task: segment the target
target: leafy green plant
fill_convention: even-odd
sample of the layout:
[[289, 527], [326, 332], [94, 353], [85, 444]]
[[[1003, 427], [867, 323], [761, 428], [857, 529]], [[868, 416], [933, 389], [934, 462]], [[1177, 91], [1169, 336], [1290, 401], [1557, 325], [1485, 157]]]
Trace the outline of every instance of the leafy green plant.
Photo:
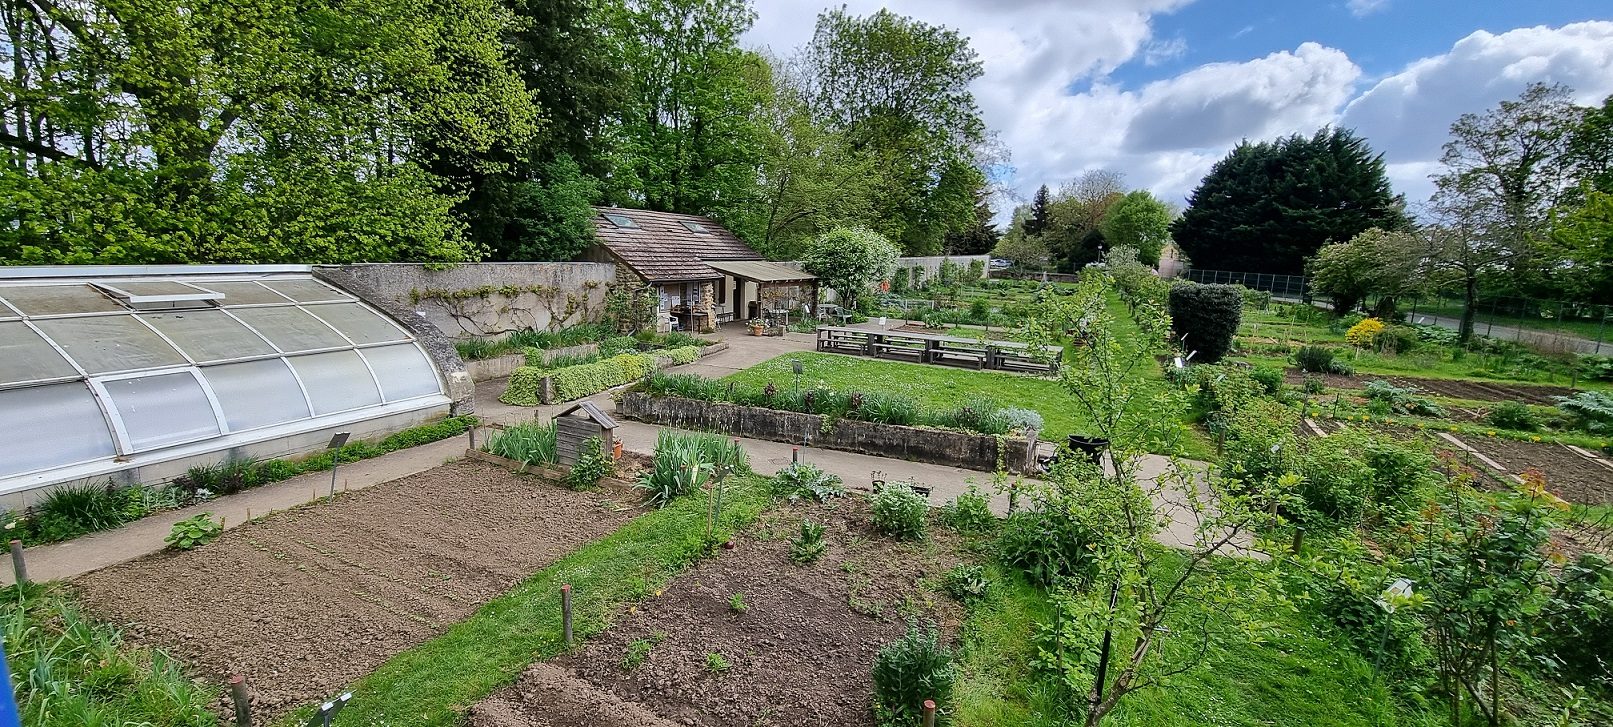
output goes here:
[[942, 580], [942, 590], [957, 601], [966, 603], [983, 598], [986, 594], [990, 585], [986, 576], [985, 567], [980, 565], [958, 565], [947, 571]]
[[804, 564], [815, 562], [828, 549], [824, 538], [826, 526], [803, 518], [799, 536], [791, 542], [789, 551], [790, 559], [797, 564]]
[[973, 534], [980, 534], [994, 531], [1000, 523], [991, 511], [989, 498], [972, 483], [964, 493], [941, 507], [939, 515], [942, 524], [960, 533]]
[[629, 643], [624, 653], [621, 664], [624, 671], [632, 671], [646, 662], [653, 648], [653, 644], [649, 640], [643, 639], [638, 639]]
[[881, 490], [873, 495], [871, 500], [873, 525], [881, 532], [901, 539], [922, 540], [926, 534], [928, 499], [914, 491], [910, 485], [905, 483], [886, 484]]
[[806, 462], [796, 461], [780, 470], [774, 477], [774, 487], [776, 492], [790, 501], [809, 498], [819, 502], [825, 502], [834, 498], [844, 496], [845, 490], [842, 479], [838, 476], [825, 472], [815, 465]]
[[1097, 563], [1093, 547], [1101, 540], [1093, 524], [1088, 521], [1088, 511], [1055, 494], [1046, 498], [1035, 507], [1016, 511], [1007, 518], [997, 540], [998, 557], [1007, 565], [1024, 573], [1031, 582], [1043, 586], [1049, 586], [1066, 578], [1074, 578], [1080, 582], [1087, 582], [1093, 576]]
[[1274, 396], [1280, 394], [1284, 386], [1284, 373], [1281, 369], [1261, 367], [1249, 372], [1250, 377], [1264, 388], [1266, 394]]
[[209, 710], [219, 695], [185, 673], [184, 665], [157, 651], [130, 644], [116, 628], [87, 617], [60, 587], [50, 585], [7, 589], [7, 597], [0, 600], [0, 617], [7, 660], [14, 675], [17, 709], [22, 723], [34, 727], [83, 727], [95, 725], [154, 725], [174, 727], [218, 724], [218, 717]]
[[711, 464], [703, 460], [700, 442], [692, 437], [664, 430], [659, 435], [650, 470], [643, 474], [636, 487], [646, 491], [646, 496], [651, 504], [657, 507], [665, 507], [677, 498], [697, 491], [710, 479], [713, 469]]
[[590, 436], [581, 443], [577, 460], [565, 477], [565, 485], [572, 490], [581, 490], [593, 487], [603, 478], [614, 472], [614, 461], [603, 453], [602, 439], [598, 436]]
[[1512, 401], [1498, 402], [1486, 415], [1486, 420], [1493, 426], [1500, 428], [1521, 431], [1536, 431], [1540, 425], [1539, 419], [1527, 405]]
[[730, 610], [736, 613], [744, 613], [749, 609], [744, 599], [743, 593], [736, 592], [729, 598], [729, 606]]
[[1333, 349], [1321, 346], [1308, 345], [1300, 348], [1294, 353], [1294, 362], [1304, 372], [1316, 374], [1337, 373], [1334, 364], [1336, 353]]
[[33, 520], [35, 531], [42, 535], [48, 534], [55, 540], [63, 540], [87, 533], [118, 527], [126, 521], [124, 497], [112, 483], [108, 482], [61, 486], [50, 491], [34, 509]]
[[1594, 434], [1613, 433], [1613, 395], [1598, 391], [1582, 391], [1569, 396], [1554, 396], [1559, 409], [1567, 413], [1573, 420], [1576, 426]]
[[897, 640], [886, 644], [880, 651], [872, 670], [875, 720], [883, 727], [907, 727], [919, 723], [923, 701], [933, 700], [943, 712], [949, 708], [959, 673], [951, 651], [941, 643], [938, 630], [933, 624], [925, 626], [910, 624], [905, 634]]
[[706, 661], [707, 670], [715, 674], [721, 674], [725, 673], [731, 668], [731, 664], [725, 656], [716, 652], [711, 652], [707, 654]]
[[1399, 387], [1382, 380], [1372, 380], [1365, 383], [1364, 391], [1368, 399], [1388, 406], [1391, 411], [1404, 414], [1439, 417], [1445, 415], [1444, 410], [1426, 397], [1420, 395], [1420, 390], [1413, 387]]
[[1304, 393], [1311, 395], [1319, 395], [1325, 392], [1325, 383], [1321, 377], [1313, 374], [1304, 375], [1302, 387]]
[[174, 524], [164, 541], [169, 547], [179, 550], [190, 550], [210, 542], [218, 537], [223, 531], [222, 522], [213, 522], [211, 513], [202, 513]]
[[508, 427], [493, 435], [485, 446], [486, 451], [498, 456], [528, 464], [552, 464], [558, 461], [555, 423], [530, 421]]

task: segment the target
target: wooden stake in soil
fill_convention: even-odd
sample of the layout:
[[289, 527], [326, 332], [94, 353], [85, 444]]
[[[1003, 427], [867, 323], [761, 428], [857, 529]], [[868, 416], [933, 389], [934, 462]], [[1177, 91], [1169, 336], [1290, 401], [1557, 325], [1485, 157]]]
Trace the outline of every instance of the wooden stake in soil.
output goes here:
[[561, 595], [563, 636], [565, 644], [570, 647], [573, 643], [571, 588], [570, 584], [563, 584], [561, 588]]
[[932, 700], [924, 700], [922, 707], [922, 721], [923, 727], [935, 727], [936, 721], [936, 703]]
[[1296, 555], [1299, 554], [1304, 542], [1304, 529], [1301, 527], [1296, 527], [1292, 537], [1291, 552]]
[[240, 675], [234, 675], [228, 680], [235, 713], [235, 724], [239, 727], [251, 727], [250, 703], [244, 677]]
[[27, 571], [24, 558], [23, 545], [19, 539], [12, 539], [10, 542], [10, 549], [16, 584], [21, 585], [29, 582]]
[[799, 462], [799, 447], [792, 446], [792, 464]]

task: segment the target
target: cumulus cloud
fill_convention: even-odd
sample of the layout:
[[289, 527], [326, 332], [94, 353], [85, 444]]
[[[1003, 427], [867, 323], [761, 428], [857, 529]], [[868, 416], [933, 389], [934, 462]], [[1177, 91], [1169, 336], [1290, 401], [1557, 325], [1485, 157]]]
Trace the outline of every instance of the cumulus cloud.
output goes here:
[[[1354, 128], [1387, 157], [1391, 181], [1415, 203], [1432, 191], [1425, 177], [1434, 168], [1450, 122], [1461, 113], [1482, 111], [1518, 94], [1531, 81], [1561, 82], [1576, 88], [1579, 103], [1598, 102], [1613, 90], [1613, 22], [1587, 22], [1558, 27], [1523, 28], [1502, 33], [1474, 32], [1439, 55], [1419, 60], [1385, 77], [1368, 79], [1343, 50], [1312, 43], [1246, 60], [1207, 64], [1140, 87], [1124, 87], [1109, 78], [1112, 71], [1126, 63], [1162, 62], [1177, 41], [1155, 38], [1153, 18], [1185, 5], [1188, 0], [1098, 0], [1078, 3], [1032, 0], [847, 0], [849, 12], [866, 15], [882, 7], [967, 33], [986, 70], [974, 90], [986, 121], [1012, 153], [1013, 187], [1024, 197], [1042, 183], [1055, 186], [1090, 169], [1105, 167], [1124, 172], [1129, 182], [1179, 204], [1209, 168], [1241, 139], [1262, 140], [1295, 133], [1308, 134], [1329, 123]], [[784, 55], [808, 41], [822, 1], [767, 0], [747, 41]], [[1356, 0], [1352, 6], [1385, 4]]]
[[1456, 42], [1448, 53], [1415, 61], [1402, 70], [1384, 78], [1353, 100], [1343, 114], [1342, 123], [1369, 137], [1375, 148], [1395, 158], [1408, 160], [1437, 158], [1450, 124], [1461, 114], [1495, 107], [1500, 101], [1518, 96], [1532, 82], [1563, 83], [1575, 89], [1578, 103], [1597, 103], [1613, 90], [1613, 22], [1593, 21], [1552, 28], [1544, 26], [1518, 29], [1499, 34], [1480, 30]]
[[1348, 10], [1356, 17], [1364, 17], [1380, 11], [1386, 9], [1389, 4], [1389, 0], [1348, 0], [1347, 5]]
[[1229, 145], [1247, 137], [1260, 138], [1327, 124], [1349, 97], [1361, 70], [1342, 51], [1307, 42], [1293, 52], [1282, 51], [1246, 63], [1219, 63], [1202, 66], [1164, 81], [1148, 84], [1139, 94], [1141, 101], [1125, 135], [1124, 150], [1130, 152], [1155, 152]]

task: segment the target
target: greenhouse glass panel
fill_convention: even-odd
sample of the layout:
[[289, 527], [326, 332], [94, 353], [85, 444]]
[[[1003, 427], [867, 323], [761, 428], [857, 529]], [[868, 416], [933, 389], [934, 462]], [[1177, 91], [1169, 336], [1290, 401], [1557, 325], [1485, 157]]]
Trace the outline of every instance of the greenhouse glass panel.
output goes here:
[[141, 315], [143, 319], [155, 327], [195, 361], [204, 362], [274, 354], [275, 349], [245, 326], [221, 311], [211, 310]]
[[90, 286], [83, 284], [69, 285], [21, 286], [0, 287], [0, 296], [26, 316], [35, 316], [124, 311], [124, 307]]
[[102, 381], [122, 422], [132, 451], [137, 452], [216, 436], [221, 433], [215, 412], [196, 378], [188, 371], [133, 378]]
[[232, 431], [240, 431], [298, 420], [311, 416], [298, 382], [285, 362], [280, 359], [265, 359], [257, 361], [220, 365], [201, 369], [203, 374], [223, 410], [228, 428]]
[[330, 287], [316, 281], [307, 279], [294, 279], [290, 280], [264, 280], [263, 284], [283, 294], [300, 303], [350, 300], [350, 298]]
[[224, 295], [225, 299], [219, 303], [226, 306], [270, 304], [283, 304], [289, 302], [287, 298], [254, 282], [248, 281], [238, 281], [236, 282], [198, 282], [198, 286]]
[[17, 382], [71, 376], [76, 376], [77, 372], [50, 344], [20, 321], [0, 322], [0, 385]]
[[360, 352], [368, 361], [380, 383], [385, 400], [391, 402], [441, 393], [441, 387], [433, 366], [417, 346], [410, 344], [364, 349]]
[[236, 309], [231, 312], [287, 353], [350, 346], [349, 342], [318, 319], [297, 307], [296, 306]]
[[0, 390], [0, 430], [6, 434], [0, 438], [0, 477], [115, 456], [116, 451], [103, 415], [88, 387], [82, 382], [69, 383], [7, 390]]
[[185, 364], [185, 360], [175, 349], [130, 314], [91, 317], [39, 320], [34, 323], [47, 336], [58, 344], [76, 362], [90, 374]]
[[349, 350], [294, 357], [288, 359], [307, 391], [316, 416], [381, 404], [381, 396], [364, 361], [357, 352]]
[[409, 340], [408, 335], [402, 330], [381, 316], [356, 303], [308, 306], [307, 310], [325, 321], [359, 345]]
[[112, 288], [137, 296], [188, 296], [202, 294], [209, 292], [182, 283], [171, 281], [127, 281], [125, 282], [109, 282], [101, 283], [101, 287]]

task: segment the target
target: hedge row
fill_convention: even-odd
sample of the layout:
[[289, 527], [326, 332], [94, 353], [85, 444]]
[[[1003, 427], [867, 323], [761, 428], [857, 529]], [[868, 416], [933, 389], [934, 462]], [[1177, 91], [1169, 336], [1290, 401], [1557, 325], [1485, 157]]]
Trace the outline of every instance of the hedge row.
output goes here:
[[519, 367], [512, 373], [505, 391], [499, 399], [503, 403], [519, 406], [536, 406], [540, 403], [539, 388], [546, 377], [551, 380], [555, 401], [570, 401], [583, 398], [607, 389], [643, 378], [650, 372], [667, 365], [680, 365], [693, 362], [700, 357], [701, 346], [685, 346], [677, 348], [645, 353], [623, 354], [591, 363], [550, 370], [531, 366]]

